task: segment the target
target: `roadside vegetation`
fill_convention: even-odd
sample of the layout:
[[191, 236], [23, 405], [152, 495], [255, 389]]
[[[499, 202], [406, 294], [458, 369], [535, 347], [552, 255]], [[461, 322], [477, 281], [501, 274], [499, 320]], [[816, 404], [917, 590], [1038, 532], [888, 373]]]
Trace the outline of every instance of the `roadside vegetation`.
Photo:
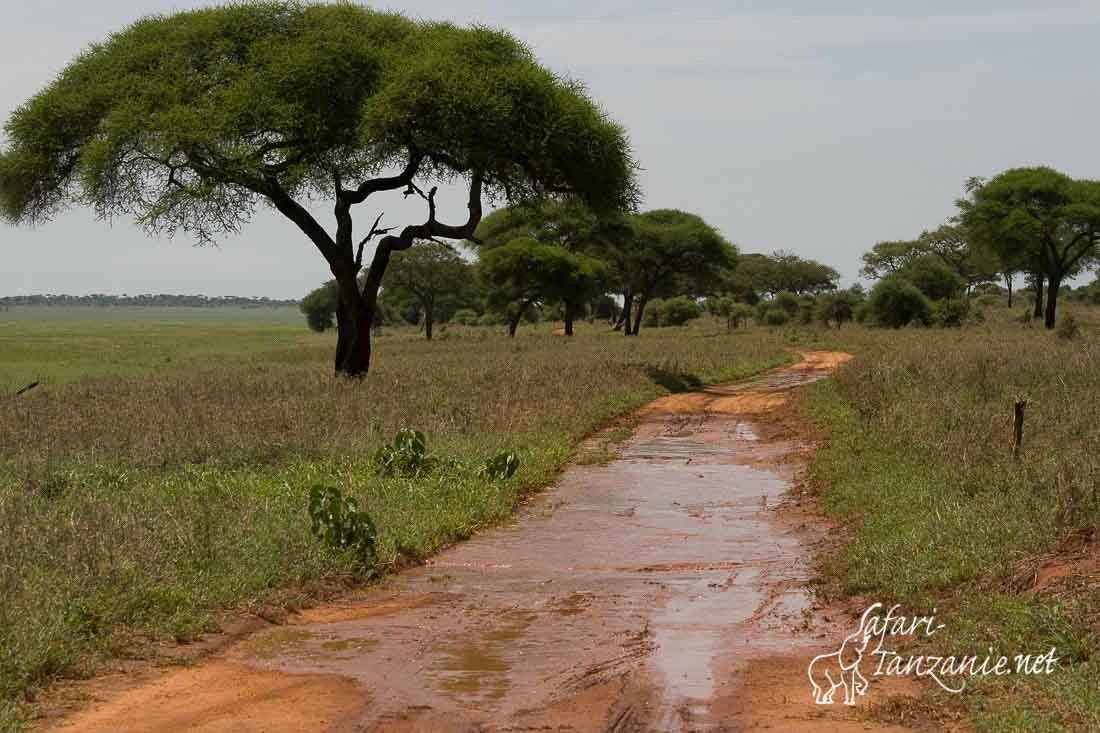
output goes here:
[[[1072, 339], [1042, 330], [1040, 321], [1027, 328], [1003, 305], [987, 310], [983, 324], [959, 329], [854, 329], [831, 333], [832, 343], [855, 353], [857, 358], [834, 379], [808, 387], [803, 400], [805, 411], [826, 437], [811, 462], [811, 476], [827, 510], [850, 528], [850, 541], [827, 564], [826, 587], [836, 594], [901, 604], [908, 613], [936, 613], [946, 628], [931, 640], [927, 654], [1041, 653], [1056, 646], [1062, 667], [1054, 677], [1013, 677], [973, 681], [961, 698], [932, 691], [934, 709], [949, 711], [963, 706], [979, 731], [1091, 731], [1100, 729], [1100, 579], [1072, 563], [1087, 555], [1100, 533], [1100, 405], [1094, 397], [1100, 389], [1100, 311], [1076, 304], [1062, 306], [1081, 327]], [[1011, 454], [1014, 404], [1027, 399], [1023, 448], [1018, 461]], [[1045, 560], [1069, 571], [1065, 580], [1048, 584], [1037, 574]]]
[[[0, 397], [0, 695], [0, 730], [26, 714], [39, 689], [53, 678], [89, 674], [105, 657], [147, 655], [151, 638], [186, 639], [217, 628], [222, 609], [243, 609], [274, 617], [352, 582], [384, 573], [507, 516], [524, 493], [550, 482], [581, 438], [605, 422], [665, 392], [652, 374], [675, 375], [691, 383], [733, 380], [792, 360], [783, 332], [763, 330], [728, 336], [719, 323], [707, 322], [627, 340], [604, 326], [579, 325], [575, 339], [563, 339], [542, 325], [509, 340], [500, 328], [448, 326], [430, 344], [411, 329], [384, 329], [376, 340], [385, 344], [369, 381], [334, 385], [329, 367], [333, 339], [296, 325], [254, 330], [267, 340], [237, 349], [240, 326], [216, 323], [175, 327], [175, 357], [188, 368], [115, 366], [116, 375], [75, 379], [80, 370], [101, 371], [99, 350], [79, 348], [81, 322], [47, 322], [36, 341], [31, 324], [21, 321], [0, 325], [0, 339], [15, 331], [25, 344], [21, 360], [0, 364], [0, 381], [15, 384], [56, 358], [57, 336], [74, 345], [66, 371], [72, 381], [52, 380], [18, 398]], [[355, 546], [339, 550], [311, 532], [311, 492], [326, 486], [353, 500], [377, 530], [368, 562]], [[380, 470], [377, 454], [404, 427], [422, 431], [429, 460], [423, 472]], [[152, 324], [113, 325], [111, 338], [125, 350], [140, 351]]]

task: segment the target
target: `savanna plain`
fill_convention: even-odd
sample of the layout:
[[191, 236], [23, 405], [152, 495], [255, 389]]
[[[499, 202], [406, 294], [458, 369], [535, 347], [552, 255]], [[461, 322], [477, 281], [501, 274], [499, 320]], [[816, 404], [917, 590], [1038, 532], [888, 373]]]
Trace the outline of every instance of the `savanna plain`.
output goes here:
[[[818, 437], [807, 480], [821, 510], [841, 527], [840, 542], [821, 552], [816, 592], [825, 599], [872, 600], [937, 613], [947, 626], [920, 650], [927, 654], [1057, 648], [1061, 664], [1051, 677], [978, 680], [957, 696], [927, 686], [919, 699], [874, 709], [883, 718], [907, 716], [986, 731], [1100, 730], [1100, 588], [1094, 566], [1100, 507], [1099, 310], [1069, 304], [1080, 328], [1065, 335], [1024, 324], [1005, 306], [990, 306], [982, 321], [945, 329], [752, 325], [728, 330], [726, 322], [704, 316], [682, 327], [650, 328], [630, 340], [600, 324], [578, 324], [576, 336], [565, 339], [546, 324], [522, 329], [514, 340], [495, 328], [450, 325], [429, 342], [411, 327], [383, 328], [369, 380], [333, 380], [331, 335], [307, 332], [294, 311], [165, 311], [10, 309], [0, 318], [0, 730], [29, 726], [58, 680], [87, 677], [123, 659], [155, 659], [166, 644], [184, 644], [220, 627], [229, 614], [258, 614], [273, 620], [404, 567], [509, 516], [526, 495], [550, 484], [567, 461], [605, 461], [611, 454], [575, 451], [582, 439], [660, 395], [740, 379], [799, 359], [799, 350], [837, 348], [855, 356], [836, 376], [801, 390], [797, 406]], [[324, 542], [311, 531], [310, 502], [314, 487], [334, 487], [368, 515], [377, 531], [370, 556]], [[391, 474], [378, 470], [378, 451], [404, 427], [423, 432], [431, 471]], [[1011, 452], [1013, 404], [1027, 399], [1024, 448], [1017, 459]], [[518, 469], [507, 479], [485, 469], [487, 460], [508, 452], [518, 457]], [[15, 390], [36, 380], [40, 386], [16, 398]]]

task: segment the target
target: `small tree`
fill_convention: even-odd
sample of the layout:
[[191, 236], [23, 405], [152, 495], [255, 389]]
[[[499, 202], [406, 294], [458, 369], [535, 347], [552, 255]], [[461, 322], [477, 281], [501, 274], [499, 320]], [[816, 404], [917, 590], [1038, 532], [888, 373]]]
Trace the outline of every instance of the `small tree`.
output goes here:
[[323, 285], [307, 294], [299, 303], [299, 309], [306, 317], [307, 324], [312, 331], [322, 332], [333, 327], [336, 309], [337, 295], [336, 281], [329, 281]]
[[[599, 217], [580, 201], [575, 198], [564, 200], [546, 200], [534, 203], [524, 203], [500, 209], [486, 217], [477, 229], [475, 246], [482, 251], [501, 246], [519, 238], [529, 238], [544, 244], [556, 245], [575, 253], [598, 257], [601, 252], [622, 242], [629, 231], [622, 216]], [[572, 293], [564, 293], [561, 302], [565, 335], [573, 336], [575, 319], [583, 312], [589, 300], [604, 294], [592, 294], [582, 290]]]
[[606, 282], [606, 266], [601, 262], [585, 255], [574, 253], [560, 246], [543, 244], [532, 239], [521, 238], [482, 253], [479, 268], [482, 277], [489, 289], [490, 304], [509, 313], [509, 335], [514, 337], [520, 321], [528, 308], [538, 303], [561, 301], [568, 297], [592, 298], [601, 292]]
[[[469, 239], [480, 223], [485, 196], [517, 201], [572, 193], [598, 212], [631, 208], [637, 197], [633, 162], [624, 131], [590, 100], [582, 87], [539, 66], [529, 49], [504, 31], [416, 20], [347, 3], [325, 5], [274, 0], [240, 3], [143, 19], [78, 56], [47, 88], [17, 110], [5, 126], [9, 144], [0, 157], [0, 212], [13, 223], [40, 223], [73, 203], [92, 205], [102, 219], [133, 215], [149, 232], [190, 232], [203, 243], [242, 227], [258, 206], [270, 206], [297, 226], [325, 260], [338, 283], [336, 373], [355, 377], [368, 373], [371, 328], [383, 279], [393, 254], [426, 239]], [[425, 220], [407, 226], [382, 228], [380, 215], [365, 233], [354, 229], [353, 210], [377, 194], [396, 190], [425, 202]], [[455, 182], [465, 187], [465, 221], [449, 224], [440, 219], [438, 182]], [[304, 203], [327, 200], [335, 211], [335, 231], [325, 229]], [[367, 244], [376, 243], [368, 264], [363, 260]]]
[[656, 210], [630, 217], [628, 236], [605, 238], [596, 254], [609, 263], [612, 279], [623, 292], [624, 334], [637, 335], [648, 303], [652, 298], [685, 294], [702, 295], [719, 284], [736, 262], [736, 248], [698, 216], [676, 210]]
[[408, 292], [416, 298], [421, 307], [426, 340], [432, 340], [438, 302], [450, 294], [459, 293], [471, 280], [471, 267], [451, 246], [441, 242], [424, 242], [396, 255], [389, 267], [384, 282], [387, 288], [396, 287]]

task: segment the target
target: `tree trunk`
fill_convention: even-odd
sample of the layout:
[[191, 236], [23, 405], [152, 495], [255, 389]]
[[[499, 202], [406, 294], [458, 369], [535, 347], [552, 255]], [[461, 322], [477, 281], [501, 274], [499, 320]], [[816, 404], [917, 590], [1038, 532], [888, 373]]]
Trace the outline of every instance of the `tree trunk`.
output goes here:
[[637, 336], [641, 326], [643, 315], [649, 298], [643, 296], [639, 301], [638, 309], [634, 323], [633, 331], [633, 335]]
[[425, 332], [427, 341], [431, 341], [433, 336], [434, 314], [433, 304], [429, 302], [425, 304]]
[[564, 319], [564, 334], [567, 336], [574, 336], [574, 327], [575, 309], [572, 303], [565, 303], [564, 308], [563, 321]]
[[334, 366], [335, 375], [355, 378], [365, 377], [369, 370], [371, 353], [371, 325], [373, 318], [373, 311], [367, 308], [358, 293], [356, 285], [352, 285], [352, 290], [355, 294], [349, 298], [345, 293], [345, 288], [341, 287], [338, 301], [337, 318], [338, 338]]
[[1036, 318], [1042, 317], [1044, 312], [1044, 283], [1045, 275], [1038, 273], [1034, 274], [1035, 286], [1035, 303], [1033, 316]]
[[1044, 324], [1047, 329], [1054, 329], [1056, 325], [1056, 312], [1057, 302], [1060, 286], [1060, 278], [1050, 277], [1048, 284], [1046, 299], [1045, 317]]
[[1011, 272], [1004, 273], [1004, 277], [1008, 294], [1008, 307], [1010, 310], [1013, 306], [1013, 277]]
[[521, 303], [509, 321], [509, 336], [514, 338], [516, 334], [519, 324], [526, 310], [531, 304], [533, 301], [529, 300]]
[[633, 294], [628, 294], [624, 296], [623, 316], [623, 325], [624, 335], [629, 336], [633, 335], [632, 322]]

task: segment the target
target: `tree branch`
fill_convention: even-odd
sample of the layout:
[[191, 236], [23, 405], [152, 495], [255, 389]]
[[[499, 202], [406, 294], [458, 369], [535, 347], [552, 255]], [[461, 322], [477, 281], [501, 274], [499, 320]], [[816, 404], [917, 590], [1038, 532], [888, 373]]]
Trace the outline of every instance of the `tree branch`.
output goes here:
[[359, 244], [355, 262], [357, 270], [361, 269], [363, 253], [365, 245], [375, 236], [381, 234], [387, 234], [393, 231], [394, 227], [386, 228], [379, 228], [379, 224], [384, 216], [384, 212], [378, 216], [367, 235]]
[[[472, 173], [467, 207], [469, 212], [467, 221], [460, 225], [449, 225], [438, 222], [436, 216], [435, 196], [438, 189], [433, 188], [425, 197], [429, 205], [428, 220], [423, 224], [405, 226], [398, 235], [387, 235], [380, 241], [365, 280], [363, 294], [370, 307], [374, 305], [382, 279], [389, 262], [392, 252], [407, 250], [417, 239], [430, 239], [434, 237], [441, 237], [449, 239], [472, 239], [483, 214], [481, 197], [484, 181], [484, 172], [479, 170]], [[409, 184], [415, 191], [419, 191], [409, 180]]]
[[410, 148], [409, 160], [404, 170], [399, 174], [394, 176], [371, 179], [362, 183], [354, 190], [337, 189], [337, 197], [351, 205], [361, 204], [371, 194], [383, 191], [392, 190], [408, 186], [418, 172], [424, 159], [423, 155], [417, 151]]

